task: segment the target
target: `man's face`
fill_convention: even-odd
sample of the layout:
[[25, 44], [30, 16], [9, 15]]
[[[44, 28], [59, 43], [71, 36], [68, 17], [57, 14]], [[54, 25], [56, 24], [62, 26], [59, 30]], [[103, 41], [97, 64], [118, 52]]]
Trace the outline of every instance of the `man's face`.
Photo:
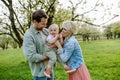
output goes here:
[[38, 24], [38, 22], [34, 21], [34, 25], [37, 30], [42, 30], [45, 26], [46, 28], [47, 20], [49, 19], [45, 18], [41, 18], [41, 20]]

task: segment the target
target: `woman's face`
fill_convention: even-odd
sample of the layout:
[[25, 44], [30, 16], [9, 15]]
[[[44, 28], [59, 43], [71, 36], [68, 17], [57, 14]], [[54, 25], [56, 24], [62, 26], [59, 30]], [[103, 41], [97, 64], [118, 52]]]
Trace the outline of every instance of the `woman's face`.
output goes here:
[[65, 38], [69, 36], [70, 35], [71, 35], [70, 31], [68, 29], [64, 28], [63, 28], [61, 33], [64, 38], [65, 36]]

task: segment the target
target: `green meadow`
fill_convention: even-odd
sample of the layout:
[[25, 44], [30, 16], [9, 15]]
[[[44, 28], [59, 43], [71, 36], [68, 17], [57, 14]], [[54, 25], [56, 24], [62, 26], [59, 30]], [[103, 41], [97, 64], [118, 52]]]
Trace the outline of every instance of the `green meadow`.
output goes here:
[[[118, 39], [116, 40], [101, 40], [85, 42], [79, 42], [81, 46], [85, 63], [88, 69], [91, 76], [92, 80], [120, 80], [120, 40]], [[28, 64], [26, 64], [26, 62], [25, 58], [21, 49], [8, 49], [6, 50], [0, 50], [0, 80], [32, 80], [32, 78], [30, 70]], [[67, 80], [67, 75], [64, 70], [62, 66], [58, 63], [57, 64], [55, 69], [54, 67], [55, 76], [55, 80]]]

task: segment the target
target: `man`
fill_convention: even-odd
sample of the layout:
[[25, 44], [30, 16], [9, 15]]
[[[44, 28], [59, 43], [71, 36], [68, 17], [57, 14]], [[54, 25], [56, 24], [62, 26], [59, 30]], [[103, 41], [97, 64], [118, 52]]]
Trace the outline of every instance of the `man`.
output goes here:
[[45, 63], [48, 59], [48, 57], [44, 55], [44, 53], [45, 47], [44, 47], [46, 43], [45, 40], [46, 42], [46, 38], [48, 35], [48, 30], [46, 29], [45, 28], [48, 18], [48, 17], [44, 11], [42, 10], [39, 10], [35, 11], [32, 15], [32, 23], [31, 27], [27, 30], [24, 36], [23, 45], [23, 47], [22, 48], [25, 56], [28, 61], [31, 71], [32, 75], [34, 80], [54, 80], [53, 78], [53, 74], [51, 70], [51, 78], [47, 78], [44, 74], [45, 68]]

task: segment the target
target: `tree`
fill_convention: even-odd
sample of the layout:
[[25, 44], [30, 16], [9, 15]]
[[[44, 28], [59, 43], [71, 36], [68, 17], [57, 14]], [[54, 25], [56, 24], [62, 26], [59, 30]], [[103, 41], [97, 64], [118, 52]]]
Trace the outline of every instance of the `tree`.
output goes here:
[[[26, 25], [30, 27], [31, 23], [31, 15], [34, 10], [40, 9], [44, 9], [48, 15], [49, 17], [47, 25], [47, 28], [53, 21], [54, 15], [56, 10], [56, 6], [57, 0], [30, 0], [24, 1], [26, 0], [18, 0], [20, 5], [21, 5], [21, 10], [23, 14], [25, 14], [24, 18], [27, 19], [27, 23]], [[26, 17], [27, 15], [27, 18]]]
[[[11, 36], [14, 40], [17, 44], [18, 42], [19, 47], [21, 47], [22, 46], [23, 38], [22, 38], [27, 28], [29, 28], [31, 24], [31, 17], [32, 11], [36, 10], [37, 9], [43, 9], [43, 8], [47, 10], [46, 11], [49, 16], [49, 18], [47, 26], [49, 26], [53, 21], [55, 10], [55, 5], [57, 0], [35, 0], [37, 1], [33, 0], [29, 0], [25, 1], [26, 0], [20, 0], [18, 1], [20, 5], [21, 6], [14, 7], [13, 5], [13, 1], [11, 0], [1, 0], [6, 7], [8, 8], [9, 14], [3, 13], [5, 17], [6, 15], [7, 19], [3, 20], [0, 21], [3, 26], [4, 24], [4, 26], [0, 32], [0, 36], [1, 35], [5, 34]], [[44, 4], [44, 1], [46, 1], [46, 4]], [[19, 14], [19, 15], [16, 14], [20, 13]], [[10, 22], [10, 23], [7, 22], [11, 21]], [[23, 16], [22, 18], [20, 17]], [[40, 4], [41, 6], [39, 6]], [[40, 8], [38, 7], [42, 7]], [[19, 10], [21, 11], [18, 11]], [[8, 21], [5, 21], [6, 20]]]
[[98, 27], [92, 26], [90, 28], [90, 36], [91, 40], [95, 40], [100, 39], [101, 33], [99, 29], [96, 28]]
[[[119, 14], [117, 13], [112, 13], [112, 12], [111, 9], [112, 11], [112, 6], [110, 7], [107, 6], [107, 8], [104, 4], [104, 3], [99, 0], [96, 0], [93, 5], [86, 7], [88, 6], [86, 5], [90, 5], [89, 4], [88, 0], [80, 0], [76, 3], [74, 4], [75, 1], [73, 0], [69, 0], [69, 3], [72, 5], [69, 5], [67, 10], [70, 10], [70, 13], [68, 13], [72, 15], [71, 18], [72, 21], [78, 21], [86, 23], [93, 26], [100, 27], [98, 26], [103, 26], [110, 21], [119, 16]], [[88, 13], [89, 14], [93, 12], [97, 12], [96, 13], [100, 10], [98, 9], [101, 8], [105, 11], [103, 11], [104, 13], [104, 15], [100, 18], [103, 19], [107, 16], [109, 16], [107, 15], [111, 16], [108, 20], [104, 22], [99, 24], [95, 24], [94, 21], [97, 19], [95, 18], [91, 19], [93, 18], [89, 18], [90, 19], [88, 22], [87, 18], [88, 19], [88, 17], [86, 17]], [[88, 7], [91, 9], [86, 10]], [[77, 9], [78, 10], [80, 11], [78, 12]], [[80, 12], [81, 11], [82, 11], [84, 12]]]
[[8, 48], [9, 41], [9, 37], [8, 37], [4, 35], [2, 36], [0, 36], [1, 40], [0, 38], [0, 46], [3, 50]]
[[120, 22], [114, 22], [116, 23], [112, 23], [112, 31], [115, 39], [116, 38], [120, 38]]
[[[4, 0], [1, 0], [5, 5], [8, 9], [9, 10], [9, 14], [8, 18], [10, 22], [10, 24], [6, 23], [4, 24], [8, 25], [8, 26], [10, 30], [10, 32], [9, 33], [5, 33], [11, 36], [14, 40], [15, 41], [19, 44], [19, 47], [23, 46], [22, 45], [23, 40], [21, 36], [19, 31], [17, 29], [17, 25], [15, 23], [15, 14], [16, 16], [14, 9], [13, 10], [12, 0], [6, 0], [8, 1]], [[22, 27], [21, 26], [21, 28], [22, 28]]]
[[108, 39], [112, 39], [113, 38], [112, 27], [111, 26], [107, 26], [106, 28], [105, 26], [104, 33], [104, 34], [107, 38]]
[[56, 14], [54, 15], [53, 22], [59, 25], [64, 21], [66, 20], [70, 20], [71, 16], [72, 15], [68, 13], [70, 13], [70, 10], [59, 8]]
[[[31, 23], [31, 15], [34, 10], [39, 9], [45, 9], [45, 10], [49, 17], [47, 25], [47, 27], [52, 23], [57, 23], [59, 25], [65, 20], [69, 20], [81, 22], [86, 23], [90, 25], [96, 26], [100, 26], [119, 16], [117, 14], [111, 15], [113, 17], [107, 21], [101, 24], [94, 24], [94, 22], [92, 22], [96, 19], [92, 19], [87, 16], [86, 15], [92, 12], [97, 12], [99, 8], [100, 7], [104, 8], [103, 2], [99, 1], [101, 0], [96, 0], [95, 4], [93, 4], [91, 8], [89, 10], [85, 10], [87, 5], [89, 4], [87, 0], [78, 0], [80, 1], [74, 4], [75, 1], [71, 0], [69, 0], [69, 2], [71, 5], [66, 8], [62, 8], [62, 4], [59, 3], [59, 0], [17, 0], [17, 5], [13, 5], [13, 1], [16, 1], [14, 0], [1, 0], [1, 1], [6, 8], [5, 8], [7, 12], [0, 12], [6, 17], [1, 17], [0, 22], [0, 23], [2, 26], [1, 30], [0, 31], [0, 35], [6, 34], [7, 35], [11, 36], [16, 43], [18, 43], [19, 47], [21, 47], [22, 46], [23, 38], [22, 38], [26, 30], [30, 27]], [[84, 11], [85, 12], [81, 12], [77, 13], [77, 9], [80, 8], [80, 10]], [[109, 11], [113, 7], [103, 10], [106, 12]], [[103, 17], [104, 18], [106, 14], [106, 13], [105, 14]], [[82, 5], [81, 6], [81, 7], [78, 6]]]
[[107, 39], [118, 38], [120, 38], [120, 22], [115, 22], [110, 24], [109, 24], [105, 27], [104, 34], [106, 35]]

